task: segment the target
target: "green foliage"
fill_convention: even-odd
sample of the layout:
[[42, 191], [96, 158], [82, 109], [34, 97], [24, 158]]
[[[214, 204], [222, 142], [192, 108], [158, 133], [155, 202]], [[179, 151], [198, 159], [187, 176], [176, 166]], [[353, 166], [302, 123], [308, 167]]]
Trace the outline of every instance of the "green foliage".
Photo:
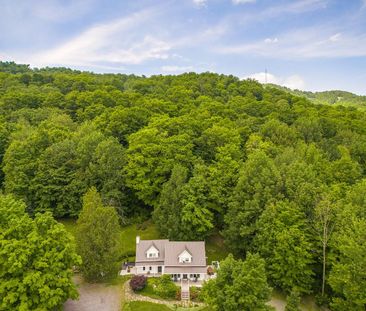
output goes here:
[[125, 311], [169, 311], [172, 310], [168, 307], [162, 304], [158, 304], [149, 302], [139, 301], [132, 301], [125, 305], [123, 309]]
[[244, 164], [239, 175], [238, 183], [234, 191], [232, 202], [229, 207], [228, 212], [225, 217], [225, 222], [227, 226], [224, 232], [226, 240], [233, 249], [237, 252], [245, 253], [252, 241], [257, 229], [256, 222], [265, 208], [266, 204], [276, 199], [279, 195], [281, 183], [280, 175], [272, 160], [261, 151], [256, 151], [250, 155], [248, 159]]
[[38, 214], [32, 220], [25, 212], [25, 204], [9, 196], [0, 195], [0, 310], [49, 310], [58, 308], [69, 298], [77, 298], [78, 294], [74, 284], [71, 279], [72, 275], [72, 267], [81, 263], [80, 258], [76, 253], [73, 239], [63, 226], [55, 221], [50, 213]]
[[154, 210], [153, 217], [154, 221], [158, 227], [159, 230], [162, 235], [172, 240], [184, 240], [187, 233], [182, 223], [183, 196], [182, 192], [187, 180], [187, 169], [180, 165], [176, 165], [172, 170], [170, 179], [163, 185], [159, 201], [159, 203]]
[[221, 262], [220, 268], [217, 273], [217, 278], [209, 281], [205, 283], [202, 289], [202, 296], [205, 302], [211, 306], [216, 310], [228, 311], [245, 310], [249, 311], [254, 310], [273, 310], [266, 304], [270, 298], [271, 290], [267, 283], [265, 268], [265, 261], [256, 254], [252, 254], [248, 253], [245, 261], [235, 260], [231, 254], [226, 259]]
[[285, 311], [300, 311], [299, 305], [300, 305], [301, 298], [299, 292], [295, 289], [293, 289], [287, 297]]
[[275, 285], [289, 292], [295, 287], [300, 292], [310, 292], [314, 274], [312, 268], [314, 261], [312, 252], [313, 246], [310, 240], [310, 236], [306, 224], [306, 216], [296, 204], [284, 201], [280, 201], [275, 204], [268, 205], [258, 221], [258, 232], [255, 241], [258, 250], [262, 257], [266, 259], [267, 267], [269, 276]]
[[139, 294], [151, 297], [152, 298], [159, 299], [163, 299], [174, 300], [176, 297], [177, 291], [180, 289], [174, 283], [171, 279], [170, 275], [162, 275], [161, 277], [153, 278], [148, 278], [146, 287], [144, 287], [140, 292], [139, 290]]
[[154, 290], [157, 295], [163, 298], [168, 299], [174, 299], [176, 295], [177, 289], [178, 289], [171, 279], [170, 275], [162, 275], [162, 276], [158, 278], [158, 281]]
[[[322, 296], [350, 301], [338, 288], [337, 282], [328, 283], [328, 273], [335, 275], [339, 262], [346, 260], [341, 250], [347, 243], [339, 237], [342, 229], [352, 227], [353, 217], [358, 221], [365, 219], [366, 114], [363, 110], [339, 105], [363, 105], [364, 98], [339, 91], [312, 93], [279, 89], [250, 80], [241, 80], [235, 77], [209, 73], [143, 77], [119, 74], [96, 74], [61, 68], [34, 69], [10, 62], [0, 62], [0, 190], [24, 200], [27, 212], [33, 217], [38, 212], [51, 211], [54, 217], [78, 217], [82, 206], [81, 196], [92, 186], [98, 190], [103, 205], [112, 206], [118, 214], [120, 223], [143, 222], [152, 214], [162, 238], [181, 239], [206, 239], [209, 259], [221, 259], [229, 250], [244, 258], [248, 250], [265, 254], [269, 281], [289, 292], [296, 285], [301, 292], [318, 291], [322, 279]], [[331, 242], [323, 246], [318, 209], [326, 200], [333, 208]], [[136, 226], [127, 226], [121, 234], [116, 260], [133, 255]], [[159, 237], [155, 228], [139, 232], [150, 238]], [[225, 242], [212, 243], [222, 232]], [[362, 263], [361, 257], [354, 257], [355, 268]], [[284, 211], [272, 210], [273, 206], [280, 206]], [[355, 241], [355, 248], [362, 246], [361, 241]], [[272, 241], [274, 247], [270, 248], [266, 240]], [[332, 105], [317, 105], [326, 102]]]
[[332, 300], [331, 307], [335, 310], [364, 310], [366, 306], [366, 294], [364, 289], [366, 288], [366, 273], [365, 269], [366, 263], [366, 219], [357, 217], [349, 213], [350, 211], [346, 209], [342, 214], [342, 218], [348, 218], [347, 222], [343, 221], [343, 225], [335, 234], [332, 242], [336, 253], [336, 259], [329, 276], [329, 283], [336, 295]]
[[113, 207], [103, 205], [101, 197], [95, 188], [91, 188], [85, 195], [83, 199], [83, 208], [80, 214], [77, 224], [77, 229], [76, 233], [78, 252], [81, 256], [83, 260], [83, 264], [81, 268], [84, 278], [89, 281], [98, 281], [109, 278], [113, 274], [117, 272], [116, 260], [119, 233], [118, 215]]

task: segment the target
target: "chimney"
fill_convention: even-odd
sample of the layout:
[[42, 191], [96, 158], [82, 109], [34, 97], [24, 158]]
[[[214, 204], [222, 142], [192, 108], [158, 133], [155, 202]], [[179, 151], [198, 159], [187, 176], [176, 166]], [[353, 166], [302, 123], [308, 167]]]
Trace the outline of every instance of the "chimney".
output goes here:
[[138, 245], [140, 241], [140, 236], [136, 236], [136, 245]]

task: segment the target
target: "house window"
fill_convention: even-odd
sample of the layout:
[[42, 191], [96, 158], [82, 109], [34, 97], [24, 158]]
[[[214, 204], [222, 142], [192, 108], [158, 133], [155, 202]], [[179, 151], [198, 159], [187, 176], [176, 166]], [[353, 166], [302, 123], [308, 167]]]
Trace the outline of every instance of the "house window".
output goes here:
[[151, 265], [149, 268], [150, 272], [152, 269]]
[[143, 268], [143, 271], [145, 271], [145, 265]]

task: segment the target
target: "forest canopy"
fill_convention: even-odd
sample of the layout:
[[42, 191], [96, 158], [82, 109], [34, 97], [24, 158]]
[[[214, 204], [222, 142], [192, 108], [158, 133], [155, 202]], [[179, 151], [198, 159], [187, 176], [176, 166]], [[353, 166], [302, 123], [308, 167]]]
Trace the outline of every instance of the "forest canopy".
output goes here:
[[51, 212], [55, 218], [77, 217], [82, 207], [82, 196], [93, 186], [100, 193], [103, 203], [116, 209], [122, 224], [134, 217], [152, 217], [163, 237], [174, 239], [204, 239], [215, 231], [220, 231], [230, 249], [236, 256], [245, 258], [247, 252], [256, 253], [265, 259], [269, 283], [288, 292], [308, 293], [313, 292], [331, 296], [332, 309], [337, 310], [364, 310], [366, 302], [366, 278], [365, 274], [366, 242], [366, 113], [351, 107], [320, 105], [289, 92], [251, 80], [241, 80], [237, 77], [210, 73], [187, 73], [176, 76], [141, 76], [118, 74], [97, 74], [61, 68], [31, 69], [27, 66], [1, 62], [0, 67], [0, 182], [3, 191], [25, 201], [27, 213], [32, 216], [39, 212]]

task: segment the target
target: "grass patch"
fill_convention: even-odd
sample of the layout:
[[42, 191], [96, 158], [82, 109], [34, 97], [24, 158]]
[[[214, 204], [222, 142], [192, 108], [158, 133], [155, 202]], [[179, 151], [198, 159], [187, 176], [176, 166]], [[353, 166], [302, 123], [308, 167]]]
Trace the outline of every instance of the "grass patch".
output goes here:
[[[150, 220], [140, 224], [134, 224], [122, 227], [120, 231], [120, 244], [118, 258], [122, 259], [124, 258], [133, 261], [135, 258], [135, 250], [136, 236], [139, 235], [143, 240], [160, 239], [159, 233], [155, 225]], [[211, 265], [211, 262], [217, 260], [219, 261], [225, 258], [229, 252], [226, 246], [225, 246], [223, 237], [219, 233], [215, 233], [206, 239], [206, 255], [208, 258], [207, 263]], [[61, 219], [60, 221], [71, 234], [75, 235], [76, 229], [76, 219]]]
[[127, 226], [121, 228], [120, 237], [120, 243], [121, 255], [126, 254], [130, 261], [135, 259], [136, 236], [138, 235], [144, 240], [159, 239], [160, 237], [156, 227], [151, 221], [147, 221], [141, 224], [135, 224]]
[[124, 307], [123, 310], [124, 311], [169, 311], [173, 310], [171, 309], [166, 306], [162, 304], [158, 304], [147, 302], [135, 301], [127, 303]]
[[212, 235], [206, 239], [206, 248], [207, 264], [211, 264], [212, 261], [220, 261], [224, 259], [229, 253], [229, 252], [225, 244], [224, 245], [224, 240], [222, 236], [217, 232]]
[[135, 301], [127, 303], [124, 307], [122, 311], [169, 311], [173, 310], [180, 311], [212, 311], [212, 309], [208, 307], [198, 307], [186, 308], [171, 306], [169, 306], [161, 304], [157, 304], [149, 302]]
[[[168, 280], [167, 282], [163, 283], [161, 282], [163, 282], [162, 278], [158, 277], [160, 278], [149, 277], [147, 280], [146, 286], [141, 290], [136, 293], [153, 298], [158, 299], [171, 300], [175, 300], [177, 291], [179, 289], [172, 281]], [[159, 290], [163, 289], [161, 292]]]
[[[133, 261], [135, 258], [135, 250], [136, 236], [140, 235], [141, 239], [159, 239], [159, 235], [155, 225], [151, 221], [147, 221], [141, 224], [134, 224], [122, 227], [121, 226], [120, 233], [120, 243], [119, 247], [118, 256], [119, 260], [125, 259]], [[65, 226], [66, 230], [75, 236], [76, 228], [76, 219], [61, 219], [58, 221]]]

